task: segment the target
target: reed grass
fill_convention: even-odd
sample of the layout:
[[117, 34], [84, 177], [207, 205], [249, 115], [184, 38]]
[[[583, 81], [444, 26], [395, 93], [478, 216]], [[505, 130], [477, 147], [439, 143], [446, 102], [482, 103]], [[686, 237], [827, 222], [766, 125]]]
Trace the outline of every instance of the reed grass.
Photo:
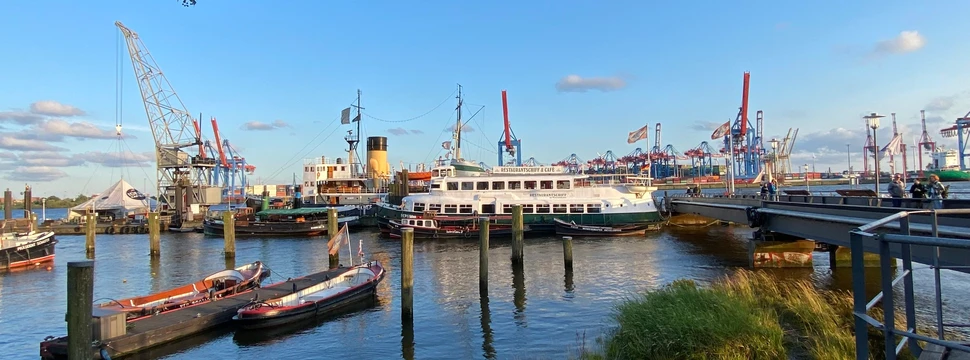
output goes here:
[[[636, 296], [618, 305], [614, 315], [617, 327], [602, 338], [600, 349], [590, 351], [585, 344], [581, 345], [580, 359], [589, 359], [855, 359], [851, 293], [819, 290], [806, 281], [778, 281], [764, 273], [741, 270], [704, 288], [689, 280], [679, 280], [659, 289]], [[882, 333], [869, 328], [871, 359], [884, 359]], [[900, 359], [914, 359], [905, 349]], [[882, 314], [877, 308], [869, 314], [881, 318]], [[905, 324], [900, 317], [896, 324]]]

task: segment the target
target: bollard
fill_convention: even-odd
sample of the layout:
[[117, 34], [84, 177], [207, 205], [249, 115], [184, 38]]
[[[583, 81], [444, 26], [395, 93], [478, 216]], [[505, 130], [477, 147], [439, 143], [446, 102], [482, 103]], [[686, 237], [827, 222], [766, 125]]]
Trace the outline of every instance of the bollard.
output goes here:
[[413, 320], [413, 244], [414, 228], [401, 228], [402, 235], [401, 240], [401, 287], [402, 321], [409, 322]]
[[223, 212], [224, 252], [226, 258], [235, 258], [235, 231], [234, 227], [235, 223], [235, 217], [233, 212], [228, 210]]
[[85, 232], [86, 238], [86, 250], [88, 254], [93, 254], [95, 250], [95, 240], [97, 220], [96, 213], [90, 212], [86, 214]]
[[479, 249], [480, 247], [479, 256], [479, 275], [480, 289], [481, 293], [487, 295], [488, 281], [488, 267], [489, 233], [489, 217], [479, 217], [479, 242], [480, 240]]
[[[328, 236], [332, 239], [339, 231], [339, 226], [337, 212], [336, 208], [332, 207], [328, 209], [327, 218], [327, 228]], [[339, 265], [339, 250], [335, 253], [329, 255], [329, 269], [336, 269]]]
[[513, 205], [512, 211], [512, 230], [513, 234], [512, 255], [511, 261], [514, 263], [522, 263], [524, 254], [523, 211], [522, 205]]
[[67, 312], [66, 316], [68, 339], [68, 359], [88, 359], [92, 358], [93, 327], [92, 322], [94, 261], [89, 261], [68, 262], [67, 285]]
[[561, 239], [563, 240], [564, 262], [565, 269], [570, 270], [573, 268], [573, 263], [572, 240], [572, 236], [565, 236]]
[[158, 257], [160, 254], [160, 233], [159, 212], [150, 212], [148, 215], [148, 225], [150, 248], [150, 257]]
[[12, 219], [12, 210], [13, 205], [12, 196], [12, 191], [7, 188], [4, 193], [4, 204], [3, 202], [4, 210], [4, 219]]

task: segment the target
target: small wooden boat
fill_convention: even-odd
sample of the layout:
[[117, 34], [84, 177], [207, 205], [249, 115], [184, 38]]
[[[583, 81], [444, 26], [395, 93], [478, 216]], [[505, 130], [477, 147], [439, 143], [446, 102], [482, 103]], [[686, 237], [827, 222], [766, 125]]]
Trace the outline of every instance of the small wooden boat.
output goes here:
[[42, 232], [31, 231], [24, 233], [6, 233], [0, 236], [0, 270], [12, 270], [37, 265], [44, 263], [53, 261], [55, 254], [55, 245], [57, 241], [54, 236], [54, 232]]
[[[234, 228], [236, 235], [269, 236], [315, 236], [327, 234], [328, 209], [322, 208], [272, 209], [259, 211], [254, 214], [236, 213]], [[203, 225], [205, 234], [210, 235], [223, 236], [224, 224], [222, 218], [209, 218], [204, 221]], [[360, 221], [359, 216], [342, 216], [338, 215], [338, 224], [348, 224], [355, 227]]]
[[149, 295], [117, 300], [96, 305], [96, 307], [110, 309], [127, 313], [127, 320], [129, 321], [159, 313], [178, 309], [208, 301], [215, 300], [255, 288], [271, 273], [259, 260], [233, 269], [219, 271], [197, 282], [168, 290]]
[[573, 222], [567, 222], [554, 217], [554, 222], [556, 225], [556, 234], [566, 236], [630, 236], [643, 235], [647, 229], [651, 228], [651, 224], [630, 224], [607, 226], [580, 225]]
[[372, 261], [354, 267], [335, 278], [325, 281], [288, 295], [276, 298], [255, 302], [239, 310], [232, 320], [242, 329], [257, 329], [282, 325], [324, 316], [339, 309], [353, 304], [359, 300], [374, 296], [377, 286], [386, 273], [380, 262]]

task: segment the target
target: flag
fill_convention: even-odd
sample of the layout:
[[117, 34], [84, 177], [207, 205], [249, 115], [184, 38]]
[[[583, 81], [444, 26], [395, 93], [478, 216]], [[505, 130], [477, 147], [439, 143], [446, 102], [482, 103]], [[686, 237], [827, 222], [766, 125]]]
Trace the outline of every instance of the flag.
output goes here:
[[336, 234], [332, 235], [328, 243], [328, 249], [330, 255], [336, 255], [339, 251], [340, 246], [344, 244], [349, 244], [350, 237], [347, 228], [346, 222], [341, 229]]
[[900, 153], [901, 143], [902, 145], [902, 139], [900, 135], [896, 134], [891, 140], [880, 152], [890, 155], [895, 155]]
[[358, 122], [361, 120], [361, 115], [358, 113], [353, 120], [353, 121]]
[[714, 140], [725, 137], [729, 132], [730, 128], [730, 120], [719, 126], [712, 134], [710, 139]]
[[361, 262], [363, 263], [364, 253], [362, 248], [363, 244], [363, 240], [361, 239], [360, 238], [358, 248], [358, 252], [357, 254]]
[[647, 139], [648, 135], [648, 126], [646, 125], [641, 128], [635, 131], [629, 133], [627, 142], [631, 144], [637, 142], [635, 141], [643, 140]]
[[447, 150], [451, 148], [451, 141], [444, 141], [442, 144], [442, 148]]
[[344, 109], [341, 112], [341, 124], [349, 124], [350, 122], [350, 109], [349, 107]]

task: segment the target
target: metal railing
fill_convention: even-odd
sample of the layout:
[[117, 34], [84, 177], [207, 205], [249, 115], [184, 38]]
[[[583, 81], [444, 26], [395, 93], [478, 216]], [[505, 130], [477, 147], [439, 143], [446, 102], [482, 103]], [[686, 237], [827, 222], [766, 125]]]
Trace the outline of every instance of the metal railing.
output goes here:
[[[940, 248], [957, 248], [970, 249], [970, 240], [939, 237], [938, 215], [953, 214], [970, 214], [970, 209], [944, 209], [940, 210], [926, 210], [902, 211], [859, 227], [850, 232], [850, 245], [852, 269], [853, 310], [855, 320], [856, 358], [862, 360], [869, 359], [868, 326], [872, 326], [882, 331], [885, 338], [885, 350], [886, 359], [893, 360], [906, 345], [917, 358], [923, 350], [917, 341], [921, 341], [961, 351], [970, 352], [970, 347], [957, 342], [945, 340], [944, 331], [945, 327], [970, 327], [968, 324], [948, 324], [943, 322], [943, 316], [941, 286], [941, 269], [967, 268], [963, 266], [943, 266], [939, 264]], [[936, 337], [920, 335], [916, 333], [916, 319], [913, 284], [912, 245], [930, 246], [935, 248], [931, 267], [934, 271], [935, 283]], [[871, 300], [866, 300], [864, 269], [864, 246], [865, 241], [879, 241], [879, 266], [881, 277], [881, 291]], [[913, 236], [910, 231], [910, 216], [916, 214], [930, 214], [932, 221], [932, 236]], [[893, 297], [893, 290], [901, 281], [903, 285], [905, 321], [905, 330], [897, 329], [895, 323], [895, 303]], [[890, 253], [890, 244], [898, 244], [901, 248], [903, 271], [898, 277], [893, 278], [892, 268], [895, 262]], [[899, 225], [899, 234], [876, 233], [876, 229], [897, 221]], [[882, 322], [868, 315], [868, 311], [882, 301], [883, 317]], [[898, 343], [894, 340], [897, 336], [903, 337]]]

